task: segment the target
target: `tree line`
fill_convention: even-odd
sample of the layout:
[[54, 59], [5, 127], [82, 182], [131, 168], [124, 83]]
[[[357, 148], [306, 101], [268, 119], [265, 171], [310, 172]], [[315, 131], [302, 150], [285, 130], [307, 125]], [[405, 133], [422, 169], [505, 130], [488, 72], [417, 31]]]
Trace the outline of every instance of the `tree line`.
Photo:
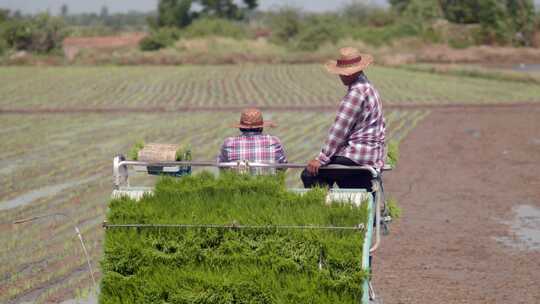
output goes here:
[[[0, 53], [7, 49], [24, 50], [47, 53], [60, 48], [64, 37], [69, 35], [76, 36], [106, 35], [124, 31], [146, 31], [150, 34], [141, 44], [142, 50], [154, 50], [172, 45], [177, 39], [209, 35], [237, 38], [253, 38], [264, 32], [273, 43], [301, 50], [314, 50], [324, 43], [333, 43], [346, 38], [361, 40], [375, 46], [387, 43], [402, 37], [415, 36], [427, 41], [449, 43], [453, 46], [462, 47], [475, 44], [489, 44], [531, 46], [540, 29], [540, 15], [535, 9], [533, 0], [389, 0], [390, 8], [375, 7], [356, 1], [334, 12], [310, 13], [288, 7], [273, 11], [263, 12], [257, 10], [258, 0], [159, 0], [155, 11], [146, 13], [134, 12], [111, 14], [105, 5], [98, 13], [71, 14], [66, 4], [55, 17], [47, 12], [32, 16], [24, 15], [17, 11], [0, 10]], [[464, 38], [457, 37], [445, 38], [436, 26], [441, 21], [466, 28]]]

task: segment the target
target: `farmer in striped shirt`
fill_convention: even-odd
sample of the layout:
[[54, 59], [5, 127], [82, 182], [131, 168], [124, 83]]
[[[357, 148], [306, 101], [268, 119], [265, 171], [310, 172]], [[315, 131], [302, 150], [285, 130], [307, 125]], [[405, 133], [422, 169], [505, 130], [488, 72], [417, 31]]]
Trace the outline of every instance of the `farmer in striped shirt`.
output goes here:
[[355, 166], [368, 165], [380, 170], [383, 166], [386, 155], [385, 144], [385, 121], [383, 116], [382, 105], [378, 92], [368, 80], [363, 70], [374, 61], [371, 55], [362, 54], [353, 48], [342, 48], [340, 59], [327, 63], [326, 68], [330, 73], [339, 75], [343, 84], [348, 87], [347, 95], [340, 102], [335, 120], [329, 131], [328, 137], [319, 155], [308, 163], [307, 167], [302, 173], [301, 177], [305, 187], [310, 188], [319, 185], [332, 187], [335, 182], [341, 188], [360, 188], [371, 189], [371, 177], [370, 173], [362, 171], [353, 175], [344, 174], [337, 170], [318, 170], [322, 165], [337, 164], [349, 166]]
[[[282, 144], [278, 137], [262, 133], [265, 126], [272, 127], [276, 126], [270, 122], [264, 122], [262, 114], [260, 110], [253, 108], [249, 108], [242, 111], [240, 123], [234, 126], [241, 131], [240, 135], [233, 137], [226, 138], [221, 148], [217, 161], [220, 162], [229, 162], [244, 161], [264, 163], [287, 163], [287, 158]], [[270, 170], [272, 173], [276, 170]], [[264, 170], [266, 173], [268, 170]]]

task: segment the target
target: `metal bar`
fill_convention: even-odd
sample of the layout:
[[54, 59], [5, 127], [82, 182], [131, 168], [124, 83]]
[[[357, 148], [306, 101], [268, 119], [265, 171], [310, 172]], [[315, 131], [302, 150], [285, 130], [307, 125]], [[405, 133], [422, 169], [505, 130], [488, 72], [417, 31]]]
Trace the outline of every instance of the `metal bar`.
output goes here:
[[370, 253], [374, 253], [378, 248], [380, 244], [380, 232], [381, 204], [381, 200], [382, 198], [380, 194], [381, 191], [380, 182], [378, 179], [373, 179], [372, 182], [372, 190], [374, 194], [375, 201], [375, 240], [376, 238], [375, 243], [372, 247], [371, 246]]
[[314, 226], [274, 225], [261, 226], [251, 225], [242, 225], [232, 224], [228, 225], [206, 224], [113, 224], [103, 223], [103, 226], [105, 229], [110, 228], [180, 228], [182, 229], [199, 228], [232, 229], [279, 229], [292, 230], [296, 229], [301, 230], [347, 230], [362, 231], [366, 228], [364, 224], [359, 224], [356, 226], [350, 227], [328, 226]]
[[[371, 196], [368, 201], [368, 214], [367, 229], [366, 229], [364, 242], [362, 248], [362, 270], [366, 271], [370, 274], [370, 249], [372, 241], [373, 228], [374, 224], [374, 200]], [[369, 279], [365, 279], [362, 286], [363, 290], [363, 294], [361, 304], [369, 304]]]
[[[229, 168], [233, 168], [241, 166], [260, 168], [264, 168], [301, 169], [306, 168], [306, 164], [292, 163], [269, 163], [233, 162], [221, 163], [206, 161], [186, 161], [164, 162], [152, 162], [130, 161], [120, 161], [117, 165], [118, 167], [131, 165], [167, 167], [172, 166], [195, 166], [206, 167]], [[378, 175], [378, 171], [374, 167], [368, 166], [355, 166], [333, 165], [320, 167], [320, 170], [359, 170], [370, 171], [375, 177]]]

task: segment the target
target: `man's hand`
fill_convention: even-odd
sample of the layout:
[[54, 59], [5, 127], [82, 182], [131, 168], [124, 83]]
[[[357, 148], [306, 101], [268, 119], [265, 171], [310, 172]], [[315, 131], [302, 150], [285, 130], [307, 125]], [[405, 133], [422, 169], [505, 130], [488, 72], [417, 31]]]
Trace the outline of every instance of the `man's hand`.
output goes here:
[[307, 163], [307, 168], [308, 172], [312, 174], [313, 175], [317, 175], [320, 167], [321, 167], [321, 164], [319, 160], [315, 159], [312, 160]]

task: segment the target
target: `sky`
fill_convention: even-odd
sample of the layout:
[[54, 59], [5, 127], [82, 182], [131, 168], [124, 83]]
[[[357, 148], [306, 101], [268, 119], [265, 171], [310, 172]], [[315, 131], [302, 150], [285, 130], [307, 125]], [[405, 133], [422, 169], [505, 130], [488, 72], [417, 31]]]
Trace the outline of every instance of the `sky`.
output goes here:
[[[100, 8], [104, 6], [108, 7], [110, 12], [126, 12], [130, 10], [143, 11], [155, 10], [158, 0], [0, 0], [0, 8], [6, 8], [12, 10], [20, 10], [24, 13], [34, 13], [48, 10], [52, 13], [58, 13], [62, 4], [67, 4], [71, 13], [90, 12], [99, 12]], [[259, 0], [259, 8], [265, 10], [287, 5], [300, 8], [309, 11], [320, 11], [333, 10], [353, 1], [351, 0], [288, 0]], [[385, 4], [387, 0], [363, 0], [363, 2], [381, 4]]]

